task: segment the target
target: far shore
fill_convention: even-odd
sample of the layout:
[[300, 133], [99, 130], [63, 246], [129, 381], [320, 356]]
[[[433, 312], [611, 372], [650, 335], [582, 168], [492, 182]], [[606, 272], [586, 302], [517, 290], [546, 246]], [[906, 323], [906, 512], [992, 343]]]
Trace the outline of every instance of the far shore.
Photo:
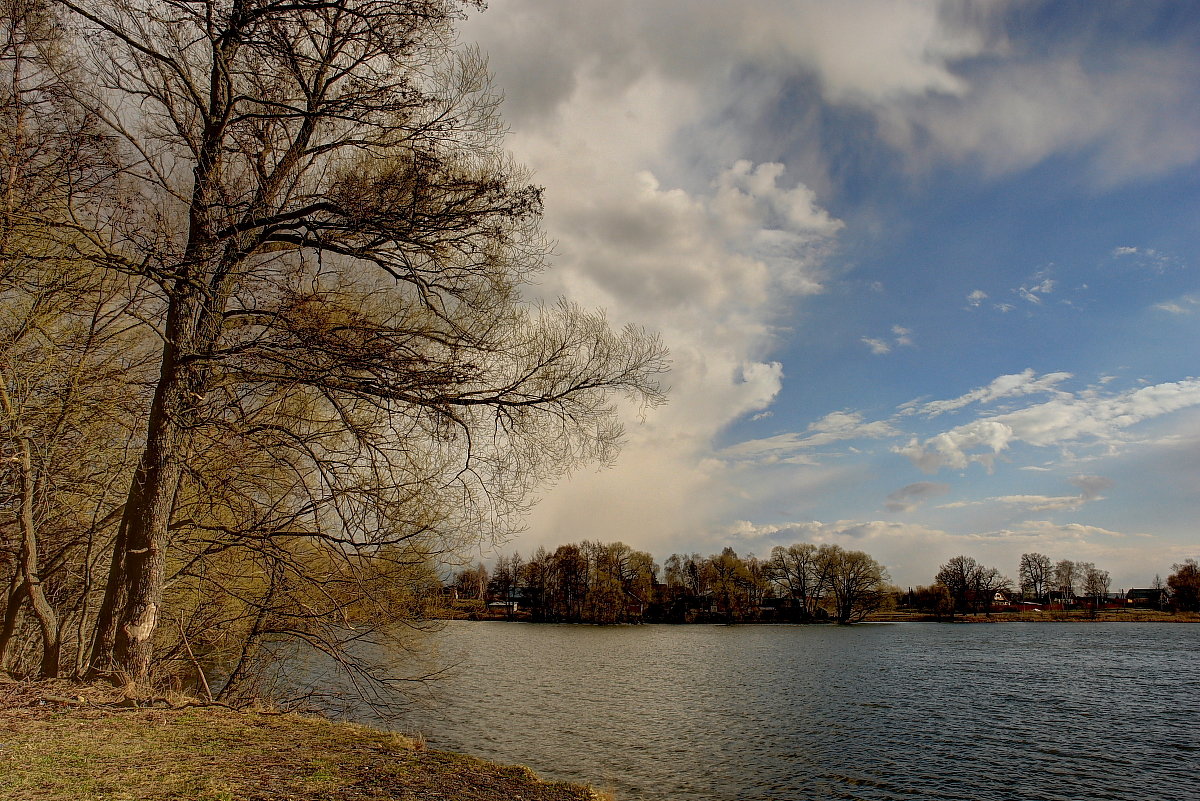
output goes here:
[[881, 612], [869, 615], [864, 622], [918, 622], [993, 623], [1016, 622], [1102, 622], [1200, 623], [1200, 612], [1173, 612], [1139, 608], [1099, 610], [1094, 614], [1086, 610], [1053, 610], [1012, 612], [1008, 611], [972, 614], [957, 614], [952, 618], [948, 616], [937, 617], [923, 613], [899, 611]]
[[[1086, 610], [1000, 611], [937, 616], [921, 612], [901, 610], [883, 611], [870, 614], [861, 622], [868, 623], [1002, 623], [1045, 622], [1112, 623], [1200, 623], [1200, 612], [1174, 612], [1137, 608], [1100, 610], [1094, 614]], [[506, 614], [506, 612], [480, 614], [447, 613], [436, 617], [447, 620], [462, 620], [504, 622], [565, 622], [561, 621], [533, 621], [527, 613]], [[785, 621], [742, 620], [733, 622], [748, 625], [832, 625], [825, 622], [802, 624]], [[717, 619], [693, 622], [671, 622], [663, 625], [708, 625], [726, 623]], [[596, 625], [589, 622], [580, 622], [579, 625]], [[637, 621], [626, 624], [638, 625]]]

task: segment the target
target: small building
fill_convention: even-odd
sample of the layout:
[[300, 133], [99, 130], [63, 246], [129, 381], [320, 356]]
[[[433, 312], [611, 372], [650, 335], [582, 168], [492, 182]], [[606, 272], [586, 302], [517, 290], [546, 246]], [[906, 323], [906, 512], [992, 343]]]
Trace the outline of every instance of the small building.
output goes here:
[[506, 601], [498, 600], [487, 603], [487, 607], [490, 611], [514, 613], [518, 611], [519, 605], [517, 601]]
[[1164, 588], [1136, 588], [1128, 590], [1125, 596], [1125, 606], [1133, 608], [1142, 608], [1163, 609], [1168, 605], [1168, 591]]
[[1046, 599], [1048, 607], [1053, 608], [1056, 606], [1060, 609], [1065, 609], [1076, 604], [1077, 599], [1074, 593], [1069, 590], [1054, 590], [1047, 593]]

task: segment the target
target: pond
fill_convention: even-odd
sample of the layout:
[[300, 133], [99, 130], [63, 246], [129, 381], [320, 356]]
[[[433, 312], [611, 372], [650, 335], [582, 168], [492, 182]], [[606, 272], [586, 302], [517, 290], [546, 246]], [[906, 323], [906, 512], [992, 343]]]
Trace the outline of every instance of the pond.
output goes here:
[[[591, 626], [461, 621], [433, 635], [441, 663], [455, 666], [433, 686], [433, 696], [391, 727], [424, 734], [430, 746], [530, 766], [546, 777], [584, 781], [612, 791], [623, 801], [670, 799], [997, 799], [1178, 799], [1195, 795], [1200, 753], [1200, 626], [1181, 624], [869, 624], [854, 626]], [[375, 723], [365, 709], [357, 717]]]

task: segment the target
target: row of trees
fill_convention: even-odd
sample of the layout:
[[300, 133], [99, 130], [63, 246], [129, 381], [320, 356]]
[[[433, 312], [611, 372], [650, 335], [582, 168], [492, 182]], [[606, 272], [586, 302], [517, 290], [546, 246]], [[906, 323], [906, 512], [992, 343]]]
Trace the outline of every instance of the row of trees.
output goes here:
[[1107, 602], [1111, 581], [1109, 573], [1098, 569], [1093, 563], [1063, 559], [1055, 563], [1040, 553], [1022, 554], [1018, 567], [1019, 583], [1015, 583], [996, 568], [985, 566], [973, 558], [963, 555], [953, 557], [940, 567], [932, 586], [919, 588], [915, 593], [915, 601], [920, 607], [937, 614], [990, 612], [1000, 597], [1036, 604], [1045, 604], [1057, 600], [1062, 603], [1073, 603], [1078, 596], [1088, 597], [1092, 611]]
[[[940, 567], [932, 585], [917, 588], [910, 593], [909, 602], [915, 607], [939, 616], [966, 613], [990, 612], [999, 597], [1033, 605], [1061, 604], [1063, 609], [1082, 600], [1093, 613], [1111, 601], [1111, 578], [1109, 572], [1097, 568], [1094, 563], [1064, 559], [1055, 562], [1045, 555], [1034, 552], [1022, 554], [1018, 567], [1018, 580], [1016, 584], [996, 568], [986, 566], [969, 556], [953, 557]], [[1182, 611], [1200, 611], [1200, 566], [1193, 558], [1172, 566], [1174, 571], [1165, 584], [1157, 576], [1151, 589], [1161, 592], [1162, 603]]]
[[541, 548], [526, 561], [517, 553], [500, 557], [490, 575], [481, 564], [458, 572], [451, 583], [460, 598], [520, 604], [536, 620], [609, 623], [645, 621], [746, 620], [778, 619], [796, 621], [833, 620], [842, 623], [857, 622], [891, 598], [886, 569], [864, 552], [846, 550], [837, 545], [804, 543], [774, 548], [769, 558], [741, 557], [731, 548], [707, 557], [696, 554], [671, 554], [660, 567], [650, 555], [620, 543], [585, 542], [559, 546], [553, 553]]
[[522, 288], [545, 264], [540, 192], [502, 150], [497, 101], [480, 54], [454, 46], [454, 23], [472, 3], [455, 0], [0, 0], [0, 580], [0, 667], [11, 674], [147, 680], [213, 661], [226, 663], [225, 693], [235, 693], [278, 648], [313, 647], [369, 678], [355, 641], [387, 636], [378, 623], [416, 615], [435, 582], [438, 556], [508, 533], [542, 481], [584, 461], [612, 459], [621, 437], [615, 402], [657, 403], [665, 356], [659, 340], [639, 329], [611, 330], [603, 316], [563, 303], [545, 308], [522, 300]]
[[1022, 554], [1018, 568], [1019, 588], [1028, 600], [1047, 600], [1052, 592], [1067, 597], [1083, 596], [1092, 599], [1094, 604], [1098, 604], [1108, 595], [1111, 585], [1111, 578], [1108, 571], [1100, 570], [1091, 562], [1064, 560], [1053, 562], [1045, 555], [1036, 552]]
[[[809, 543], [775, 547], [768, 558], [740, 557], [730, 547], [715, 555], [671, 554], [660, 567], [650, 555], [620, 543], [585, 542], [560, 546], [553, 553], [541, 548], [527, 561], [518, 553], [499, 557], [491, 573], [481, 564], [458, 571], [450, 583], [459, 598], [519, 606], [535, 620], [611, 623], [645, 621], [766, 620], [854, 622], [893, 602], [939, 616], [985, 612], [1015, 603], [1070, 606], [1081, 603], [1094, 612], [1112, 601], [1110, 575], [1089, 562], [1062, 560], [1054, 562], [1040, 553], [1023, 553], [1018, 567], [1019, 583], [966, 555], [956, 556], [941, 565], [933, 584], [902, 592], [889, 585], [886, 570], [865, 553]], [[1166, 583], [1156, 580], [1173, 609], [1200, 612], [1200, 567], [1194, 559], [1176, 565]]]

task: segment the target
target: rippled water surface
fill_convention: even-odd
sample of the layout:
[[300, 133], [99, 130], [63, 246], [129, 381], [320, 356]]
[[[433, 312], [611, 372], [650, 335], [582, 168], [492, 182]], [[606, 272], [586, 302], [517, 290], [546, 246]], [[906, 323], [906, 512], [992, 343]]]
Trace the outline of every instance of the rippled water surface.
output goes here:
[[945, 799], [949, 800], [1158, 799], [1200, 798], [1200, 626], [1180, 624], [1067, 624], [791, 626], [654, 626], [618, 627], [452, 622], [438, 636], [440, 658], [458, 665], [435, 689], [440, 700], [401, 722], [398, 728], [423, 732], [432, 746], [531, 766], [544, 776], [585, 781], [613, 790], [619, 799]]

